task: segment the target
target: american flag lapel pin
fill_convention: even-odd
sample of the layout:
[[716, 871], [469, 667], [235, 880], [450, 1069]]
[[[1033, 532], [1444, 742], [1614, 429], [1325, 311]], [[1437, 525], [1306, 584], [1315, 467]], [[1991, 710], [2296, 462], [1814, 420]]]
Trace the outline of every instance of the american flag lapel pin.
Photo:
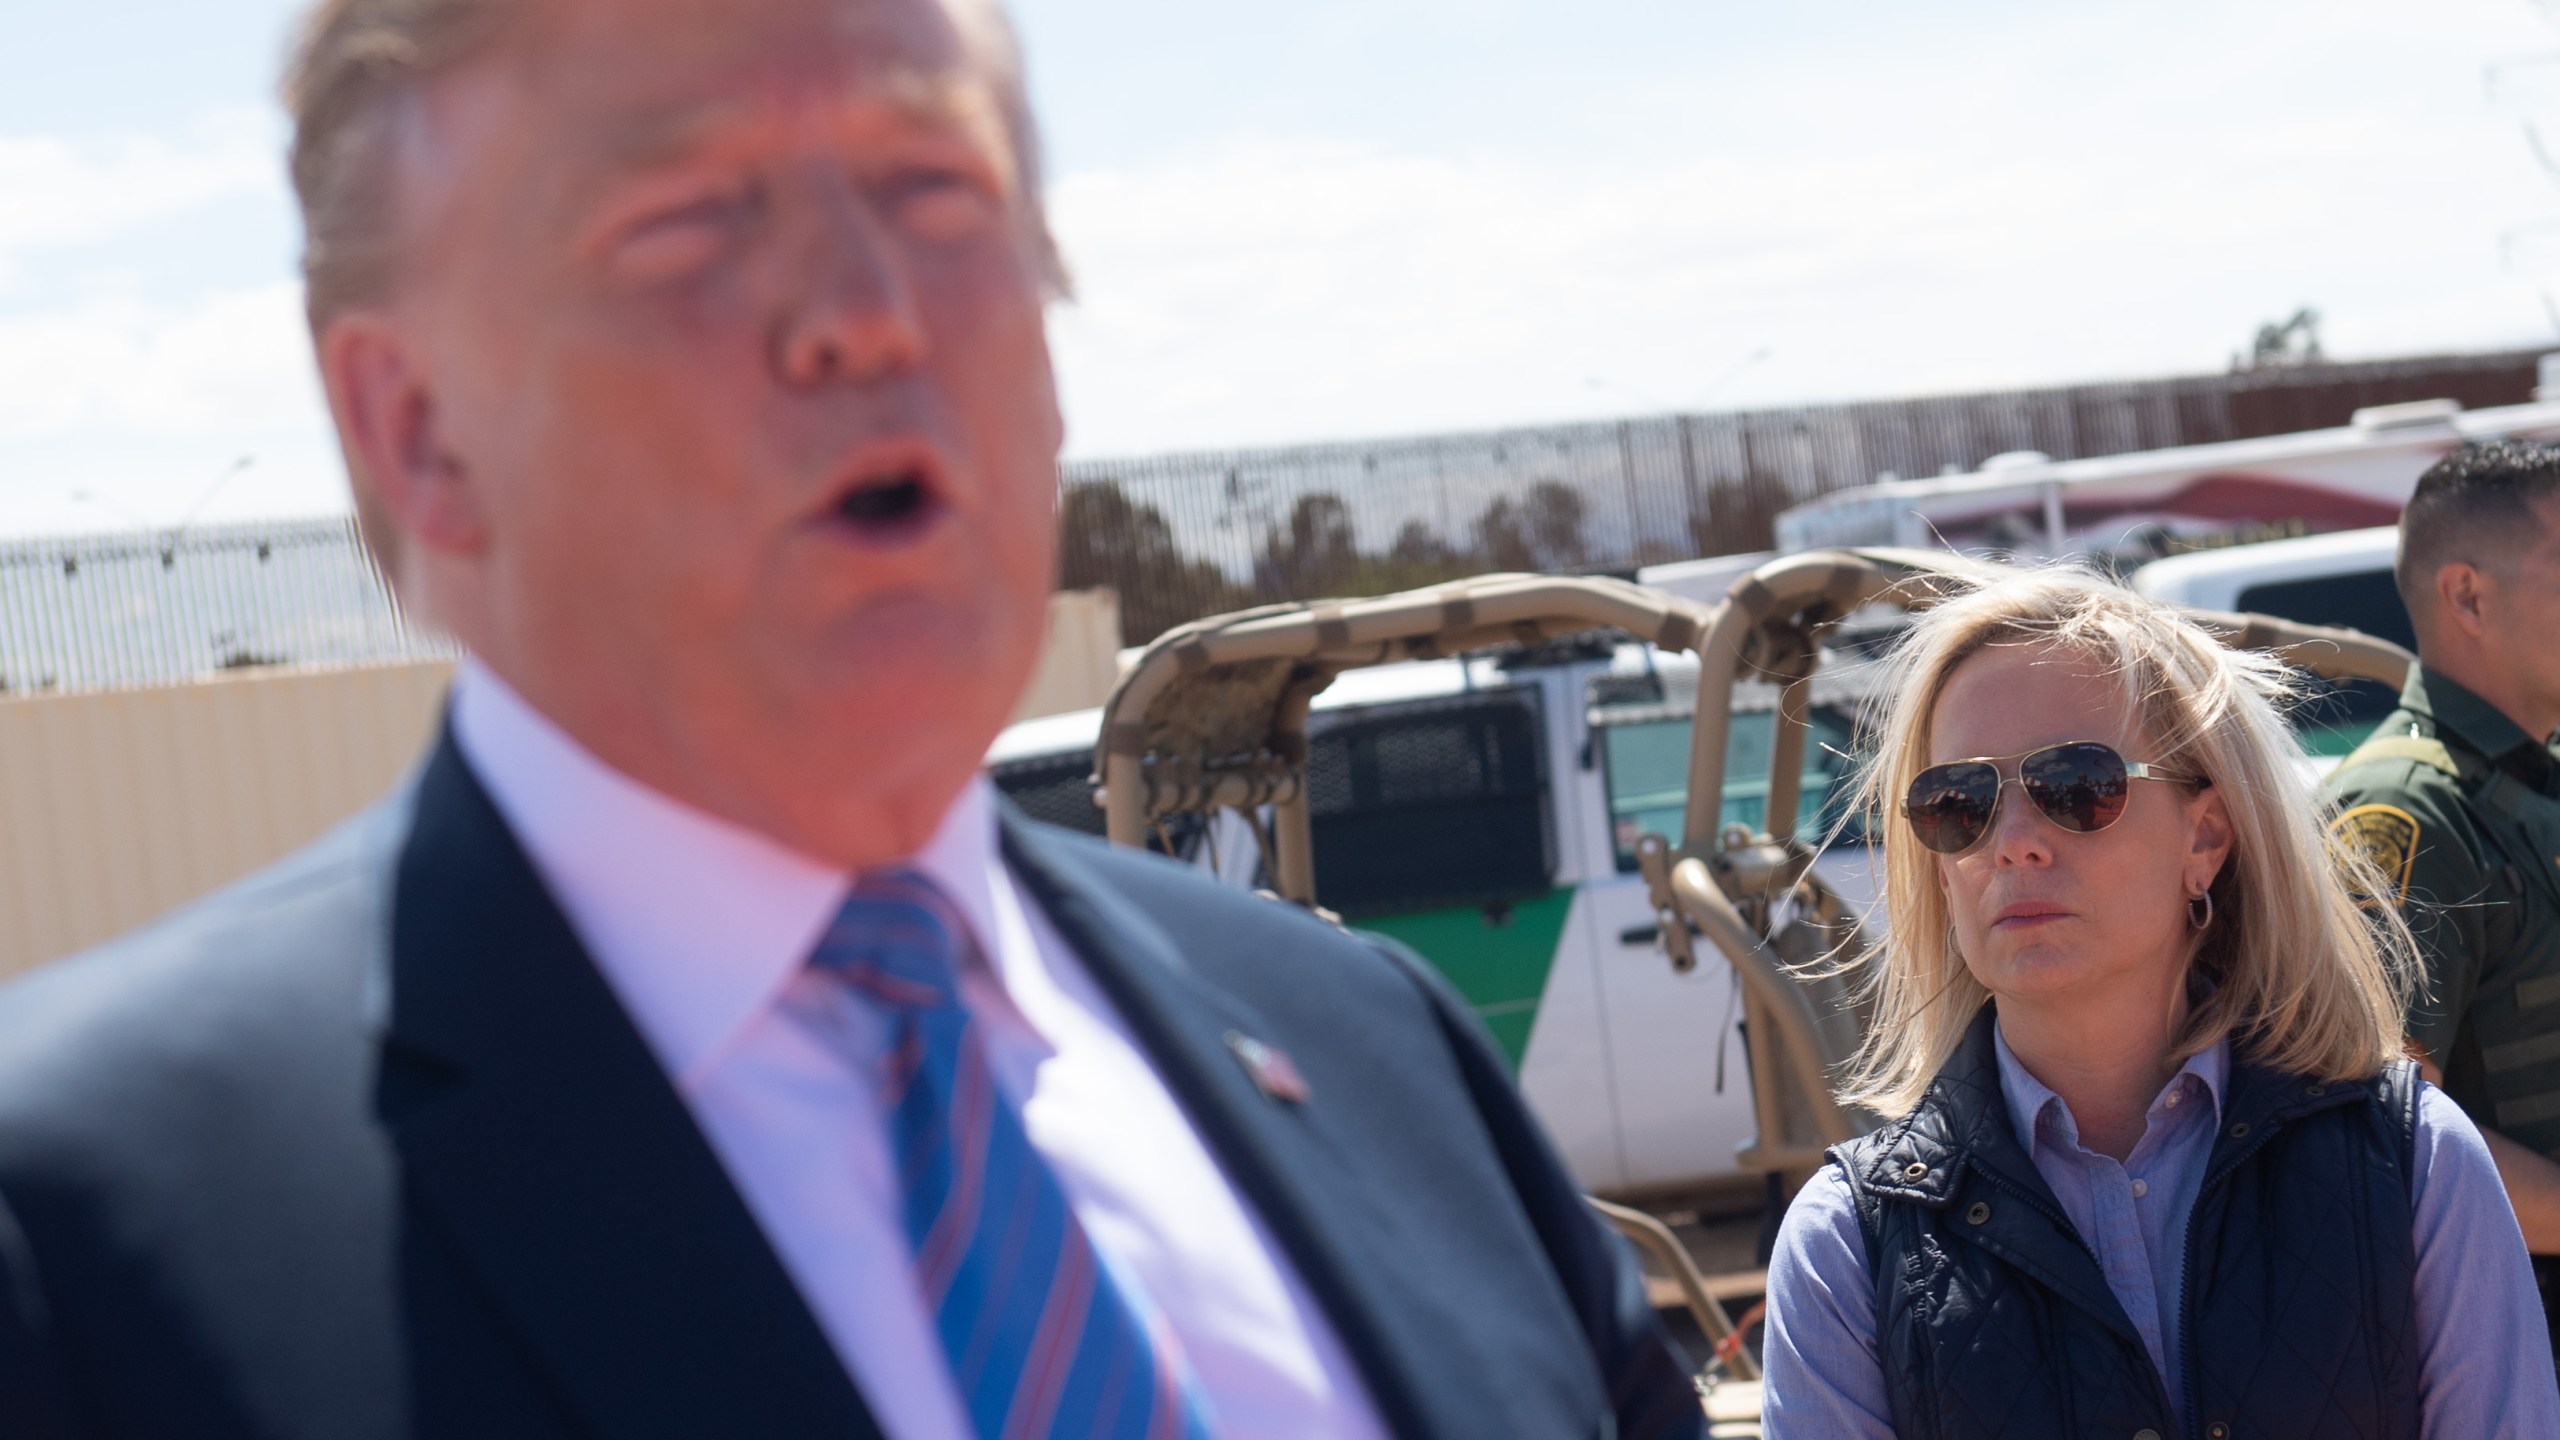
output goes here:
[[1310, 1089], [1290, 1058], [1282, 1049], [1236, 1031], [1228, 1031], [1224, 1037], [1225, 1043], [1242, 1065], [1255, 1085], [1269, 1098], [1291, 1104], [1302, 1104], [1310, 1098]]

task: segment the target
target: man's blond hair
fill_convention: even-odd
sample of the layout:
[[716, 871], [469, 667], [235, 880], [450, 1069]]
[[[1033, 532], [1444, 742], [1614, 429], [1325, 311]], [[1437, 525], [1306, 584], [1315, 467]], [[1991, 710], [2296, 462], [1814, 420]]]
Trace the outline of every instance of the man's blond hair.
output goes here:
[[[2356, 896], [2390, 893], [2369, 860], [2326, 835], [2299, 745], [2277, 708], [2294, 686], [2283, 664], [2263, 653], [2230, 649], [2168, 607], [2087, 574], [2057, 568], [2000, 580], [1940, 606], [1912, 623], [1877, 694], [1888, 696], [1860, 797], [1881, 828], [1887, 936], [1867, 973], [1876, 999], [1875, 1019], [1843, 1097], [1891, 1116], [1910, 1110], [1954, 1051], [1988, 995], [1953, 945], [1952, 916], [1934, 864], [1898, 814], [1910, 780], [1930, 762], [1933, 709], [1957, 667], [1990, 645], [2025, 645], [2090, 662], [2112, 677], [2157, 752], [2140, 757], [2209, 781], [2226, 804], [2233, 848], [2211, 888], [2213, 915], [2190, 960], [2193, 1004], [2170, 1058], [2184, 1059], [2229, 1038], [2244, 1060], [2329, 1082], [2368, 1078], [2402, 1051], [2403, 1009], [2418, 973], [2412, 936], [2396, 909], [2361, 907]], [[2090, 715], [2092, 735], [2118, 717]]]
[[[300, 28], [285, 75], [282, 94], [293, 122], [290, 171], [305, 224], [306, 313], [315, 337], [344, 310], [382, 301], [391, 291], [397, 265], [397, 144], [405, 113], [424, 82], [482, 51], [538, 0], [319, 0]], [[1017, 36], [999, 0], [943, 0], [999, 110], [1008, 142], [1024, 250], [1052, 295], [1068, 293], [1068, 276], [1044, 212], [1042, 156], [1028, 100]], [[350, 454], [350, 478], [364, 535], [387, 576], [395, 577], [396, 534]]]

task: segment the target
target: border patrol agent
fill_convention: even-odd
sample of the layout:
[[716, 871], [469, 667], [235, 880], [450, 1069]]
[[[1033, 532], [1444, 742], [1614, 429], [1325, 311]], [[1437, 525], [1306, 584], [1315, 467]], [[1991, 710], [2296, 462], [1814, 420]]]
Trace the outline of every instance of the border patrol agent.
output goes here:
[[2409, 1015], [2409, 1032], [2434, 1077], [2482, 1129], [2492, 1148], [2534, 1259], [2547, 1312], [2560, 1316], [2560, 993], [2560, 754], [2550, 737], [2560, 718], [2560, 449], [2502, 443], [2465, 447], [2423, 475], [2402, 520], [2397, 579], [2419, 639], [2421, 657], [2392, 716], [2328, 778], [2336, 834], [2375, 861], [2418, 938], [2429, 984]]

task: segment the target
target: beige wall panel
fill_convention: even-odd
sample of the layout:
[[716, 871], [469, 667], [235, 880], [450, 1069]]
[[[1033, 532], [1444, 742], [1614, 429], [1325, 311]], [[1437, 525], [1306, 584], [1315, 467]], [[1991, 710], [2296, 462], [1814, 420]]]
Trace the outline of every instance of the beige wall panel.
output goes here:
[[[436, 661], [342, 668], [258, 671], [165, 688], [0, 699], [0, 976], [15, 972], [112, 938], [281, 858], [388, 792], [418, 759], [435, 728], [452, 666]], [[1046, 647], [1019, 715], [1026, 718], [1100, 705], [1117, 675], [1119, 619], [1116, 597], [1108, 590], [1057, 595], [1051, 606]]]
[[1101, 706], [1118, 676], [1118, 655], [1121, 648], [1120, 612], [1116, 592], [1106, 589], [1056, 593], [1052, 598], [1042, 656], [1014, 718], [1023, 720]]
[[427, 662], [352, 668], [261, 672], [160, 689], [0, 700], [0, 974], [23, 969], [123, 933], [292, 851], [390, 790], [419, 757], [437, 720], [451, 665]]

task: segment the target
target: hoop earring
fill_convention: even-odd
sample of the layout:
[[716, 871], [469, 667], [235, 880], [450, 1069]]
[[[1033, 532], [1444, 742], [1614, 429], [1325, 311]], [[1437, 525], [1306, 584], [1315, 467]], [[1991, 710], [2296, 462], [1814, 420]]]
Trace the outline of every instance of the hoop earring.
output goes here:
[[2190, 898], [2187, 905], [2187, 916], [2191, 929], [2198, 931], [2206, 930], [2212, 923], [2214, 912], [2214, 904], [2209, 890]]

